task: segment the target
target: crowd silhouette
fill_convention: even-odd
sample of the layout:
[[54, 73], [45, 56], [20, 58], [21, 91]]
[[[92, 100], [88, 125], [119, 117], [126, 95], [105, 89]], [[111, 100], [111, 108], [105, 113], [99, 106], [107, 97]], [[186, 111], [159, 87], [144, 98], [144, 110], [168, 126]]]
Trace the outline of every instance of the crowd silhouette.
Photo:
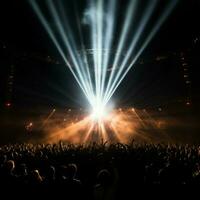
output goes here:
[[57, 144], [24, 144], [6, 145], [0, 147], [0, 184], [5, 188], [17, 187], [28, 190], [35, 196], [37, 192], [51, 194], [56, 193], [61, 195], [72, 196], [74, 200], [81, 197], [84, 199], [122, 199], [123, 194], [133, 190], [134, 185], [165, 184], [200, 184], [200, 147], [196, 146], [182, 145], [146, 144], [139, 144], [133, 143], [129, 145], [119, 144], [98, 144], [94, 143], [89, 145], [81, 145], [65, 144], [61, 142]]

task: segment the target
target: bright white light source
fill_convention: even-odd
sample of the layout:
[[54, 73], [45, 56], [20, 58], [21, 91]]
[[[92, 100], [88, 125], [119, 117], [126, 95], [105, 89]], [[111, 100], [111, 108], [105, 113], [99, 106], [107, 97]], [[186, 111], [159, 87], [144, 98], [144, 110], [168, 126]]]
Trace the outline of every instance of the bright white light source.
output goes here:
[[[73, 24], [74, 29], [70, 25], [65, 6], [59, 1], [46, 1], [45, 5], [47, 6], [49, 11], [47, 16], [43, 12], [43, 6], [39, 4], [39, 1], [33, 0], [29, 0], [29, 2], [32, 6], [61, 56], [76, 80], [86, 97], [93, 110], [93, 115], [95, 119], [102, 119], [106, 113], [105, 110], [105, 104], [108, 108], [108, 104], [111, 98], [129, 71], [135, 64], [139, 57], [161, 26], [175, 6], [178, 2], [178, 0], [169, 0], [165, 7], [161, 11], [158, 18], [150, 29], [149, 22], [150, 23], [159, 3], [157, 0], [149, 1], [143, 9], [141, 9], [142, 13], [140, 14], [141, 18], [137, 18], [137, 12], [136, 12], [140, 5], [138, 0], [132, 0], [128, 1], [125, 12], [124, 20], [119, 19], [123, 23], [119, 26], [117, 26], [118, 20], [117, 10], [120, 5], [117, 0], [110, 0], [108, 4], [106, 0], [88, 0], [83, 13], [78, 13], [79, 9], [75, 10], [77, 26]], [[112, 58], [108, 52], [115, 47], [116, 54]], [[88, 34], [84, 35], [85, 25], [87, 25]], [[136, 23], [135, 29], [131, 28], [136, 20], [140, 23]], [[49, 19], [46, 17], [51, 16], [53, 23], [49, 23]], [[117, 34], [113, 34], [120, 27], [121, 31]], [[142, 32], [148, 32], [149, 34], [144, 37]], [[190, 80], [186, 80], [186, 84], [191, 84]], [[80, 41], [80, 45], [77, 46], [76, 40]], [[90, 53], [88, 57], [86, 54], [88, 49]], [[74, 33], [74, 31], [78, 29], [78, 33]], [[77, 50], [81, 47], [81, 53]], [[107, 73], [111, 66], [111, 72]], [[82, 20], [78, 17], [83, 16]], [[83, 38], [85, 35], [89, 38]], [[150, 30], [146, 30], [149, 26]], [[87, 40], [87, 44], [83, 42]], [[85, 48], [89, 45], [89, 49]], [[67, 52], [69, 56], [65, 56]], [[75, 37], [79, 35], [79, 38]], [[96, 98], [94, 102], [94, 97]]]
[[93, 120], [97, 121], [101, 121], [105, 118], [106, 114], [105, 109], [104, 109], [100, 107], [99, 108], [95, 108], [92, 113], [91, 116]]
[[92, 107], [92, 111], [91, 116], [92, 120], [100, 122], [98, 121], [104, 121], [108, 113], [108, 112], [105, 106], [100, 100], [96, 100], [93, 105]]

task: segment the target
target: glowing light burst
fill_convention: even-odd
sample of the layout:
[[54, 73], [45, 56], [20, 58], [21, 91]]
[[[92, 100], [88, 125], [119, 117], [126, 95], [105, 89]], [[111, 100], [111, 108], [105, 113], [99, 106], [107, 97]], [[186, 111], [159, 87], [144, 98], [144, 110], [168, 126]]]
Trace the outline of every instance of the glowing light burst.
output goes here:
[[[67, 66], [73, 75], [88, 101], [92, 110], [90, 115], [84, 120], [67, 128], [79, 131], [79, 128], [89, 126], [88, 134], [96, 128], [101, 134], [104, 139], [108, 128], [117, 133], [117, 127], [120, 123], [119, 119], [123, 121], [121, 114], [117, 116], [107, 111], [107, 105], [115, 92], [129, 71], [135, 64], [137, 60], [144, 50], [176, 5], [179, 0], [170, 0], [165, 3], [156, 19], [154, 14], [158, 6], [163, 5], [160, 0], [147, 0], [142, 6], [140, 0], [130, 0], [127, 2], [123, 17], [118, 15], [117, 14], [120, 8], [120, 2], [116, 0], [88, 0], [84, 5], [84, 9], [77, 9], [77, 2], [73, 0], [75, 11], [72, 13], [71, 20], [74, 16], [75, 28], [72, 28], [72, 24], [67, 14], [68, 1], [60, 0], [59, 1], [49, 0], [42, 1], [36, 0], [29, 0], [29, 2]], [[115, 119], [106, 121], [107, 117], [112, 115], [112, 116]], [[110, 53], [114, 48], [116, 53], [111, 57]], [[141, 13], [139, 19], [136, 13], [140, 11]], [[118, 119], [117, 125], [113, 121]], [[154, 23], [151, 22], [154, 15]], [[116, 34], [116, 30], [120, 30], [119, 33]], [[115, 137], [120, 137], [118, 133]], [[149, 29], [149, 24], [152, 24]], [[87, 54], [88, 50], [91, 53]], [[121, 56], [123, 53], [125, 56]]]
[[107, 114], [106, 112], [107, 112], [105, 108], [101, 105], [97, 105], [93, 110], [91, 114], [91, 117], [93, 120], [99, 122], [97, 121], [102, 121], [106, 118]]
[[[171, 141], [167, 134], [165, 134], [166, 118], [157, 118], [154, 112], [150, 111], [142, 110], [131, 108], [127, 108], [125, 109], [115, 109], [102, 116], [98, 114], [98, 118], [94, 117], [92, 114], [84, 113], [70, 111], [70, 115], [68, 119], [65, 113], [61, 113], [59, 118], [49, 120], [45, 127], [45, 133], [45, 137], [42, 142], [53, 143], [61, 141], [59, 140], [66, 141], [71, 143], [80, 144], [89, 144], [94, 142], [99, 143], [103, 142], [112, 143], [130, 143], [133, 139], [139, 142], [154, 142]], [[63, 118], [65, 119], [63, 122]]]
[[138, 127], [139, 123], [135, 120], [135, 115], [127, 111], [122, 112], [117, 110], [112, 110], [112, 112], [108, 112], [107, 114], [103, 113], [93, 113], [89, 115], [84, 116], [84, 118], [73, 123], [66, 122], [63, 128], [57, 123], [57, 127], [53, 122], [53, 126], [47, 126], [47, 130], [49, 133], [46, 139], [47, 142], [57, 142], [61, 140], [68, 141], [74, 143], [82, 143], [99, 142], [103, 142], [107, 141], [111, 143], [120, 142], [127, 143], [133, 135], [134, 130]]

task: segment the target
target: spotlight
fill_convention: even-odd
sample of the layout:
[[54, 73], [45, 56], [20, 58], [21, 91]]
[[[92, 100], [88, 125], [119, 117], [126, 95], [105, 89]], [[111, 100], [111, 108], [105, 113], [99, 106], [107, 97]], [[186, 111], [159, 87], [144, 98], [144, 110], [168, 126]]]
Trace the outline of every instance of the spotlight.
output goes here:
[[99, 107], [95, 108], [94, 108], [92, 112], [91, 116], [94, 121], [103, 121], [105, 119], [106, 115], [106, 113], [105, 108]]
[[102, 102], [98, 101], [94, 103], [92, 107], [92, 111], [91, 116], [92, 120], [97, 122], [104, 121], [104, 120], [106, 117], [108, 113], [108, 112], [105, 106]]

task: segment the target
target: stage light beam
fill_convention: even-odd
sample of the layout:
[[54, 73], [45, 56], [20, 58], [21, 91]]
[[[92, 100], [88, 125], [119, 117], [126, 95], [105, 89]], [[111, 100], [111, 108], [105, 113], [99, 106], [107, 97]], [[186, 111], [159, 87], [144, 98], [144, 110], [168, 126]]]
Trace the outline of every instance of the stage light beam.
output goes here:
[[[88, 21], [86, 22], [89, 28], [89, 36], [88, 34], [90, 49], [93, 53], [91, 63], [88, 62], [87, 52], [84, 35], [82, 29], [78, 13], [76, 13], [76, 20], [79, 32], [81, 51], [82, 53], [80, 57], [79, 53], [76, 35], [69, 23], [64, 6], [62, 1], [56, 2], [52, 0], [45, 0], [50, 15], [54, 22], [55, 26], [54, 28], [39, 5], [39, 1], [33, 0], [28, 0], [57, 49], [66, 64], [69, 68], [91, 106], [91, 117], [94, 123], [99, 124], [99, 127], [104, 138], [106, 137], [104, 123], [107, 119], [109, 109], [107, 108], [108, 104], [114, 93], [125, 77], [149, 43], [171, 12], [179, 0], [172, 0], [168, 1], [161, 14], [150, 30], [146, 31], [146, 38], [144, 33], [157, 5], [158, 0], [149, 0], [141, 15], [138, 25], [134, 27], [136, 20], [137, 13], [136, 12], [139, 7], [139, 0], [130, 0], [127, 4], [124, 20], [123, 20], [120, 33], [117, 35], [119, 39], [114, 38], [115, 34], [114, 33], [118, 20], [117, 12], [118, 0], [111, 0], [107, 1], [103, 0], [88, 0], [86, 4], [86, 10], [84, 10], [84, 16], [86, 15]], [[112, 59], [108, 53], [113, 46], [116, 42], [116, 53]], [[107, 73], [109, 61], [112, 61], [112, 69], [111, 74]], [[95, 126], [92, 125], [87, 135], [89, 136]], [[124, 57], [121, 56], [126, 48], [126, 53]], [[141, 47], [137, 44], [141, 41]], [[87, 125], [87, 120], [83, 122]], [[129, 40], [131, 42], [127, 44]]]

